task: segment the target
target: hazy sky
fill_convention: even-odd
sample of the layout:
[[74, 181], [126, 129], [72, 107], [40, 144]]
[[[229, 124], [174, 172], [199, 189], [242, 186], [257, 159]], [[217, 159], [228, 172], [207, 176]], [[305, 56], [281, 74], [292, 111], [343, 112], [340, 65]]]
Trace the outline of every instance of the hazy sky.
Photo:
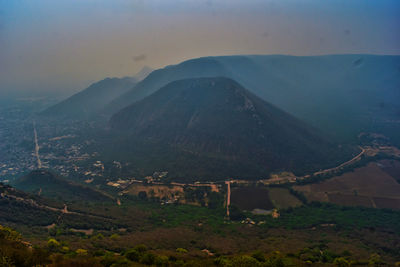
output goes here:
[[74, 91], [82, 89], [91, 82], [109, 76], [121, 76], [132, 75], [146, 65], [157, 68], [176, 63], [190, 58], [212, 55], [247, 54], [277, 54], [310, 55], [348, 53], [400, 54], [400, 0], [193, 0], [102, 0], [98, 1], [86, 0], [0, 0], [0, 91], [17, 90], [33, 90]]

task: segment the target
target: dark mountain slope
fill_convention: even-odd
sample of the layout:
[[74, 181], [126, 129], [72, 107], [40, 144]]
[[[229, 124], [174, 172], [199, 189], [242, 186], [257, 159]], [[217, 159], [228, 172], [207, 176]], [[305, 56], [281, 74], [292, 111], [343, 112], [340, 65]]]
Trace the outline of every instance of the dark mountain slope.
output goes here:
[[188, 78], [213, 77], [218, 76], [228, 76], [224, 66], [214, 58], [198, 58], [200, 59], [189, 60], [174, 66], [168, 66], [162, 69], [156, 70], [149, 74], [143, 81], [139, 83], [133, 88], [110, 103], [105, 110], [106, 113], [111, 114], [135, 102], [140, 100], [156, 91], [168, 83], [177, 80]]
[[175, 80], [200, 77], [226, 76], [237, 81], [253, 93], [265, 100], [333, 136], [346, 140], [354, 138], [362, 131], [369, 131], [380, 132], [396, 140], [400, 144], [400, 98], [400, 56], [350, 55], [338, 55], [301, 57], [276, 55], [268, 56], [256, 56], [234, 56], [212, 57], [194, 59], [158, 70], [152, 72], [149, 76], [126, 93], [112, 102], [108, 107], [110, 114], [153, 93], [163, 86]]
[[112, 146], [118, 156], [133, 160], [142, 169], [148, 159], [153, 169], [162, 168], [168, 170], [174, 175], [184, 177], [200, 177], [204, 179], [222, 179], [228, 177], [253, 178], [266, 178], [271, 171], [281, 171], [286, 170], [300, 172], [336, 163], [345, 152], [332, 143], [323, 138], [318, 132], [297, 119], [262, 100], [245, 89], [233, 80], [222, 78], [204, 78], [181, 80], [170, 83], [152, 95], [122, 110], [113, 116], [110, 123], [113, 130], [118, 136]]
[[125, 78], [107, 78], [91, 85], [86, 89], [51, 107], [42, 112], [42, 115], [53, 117], [57, 117], [78, 119], [87, 118], [93, 115], [97, 115], [99, 111], [103, 109], [107, 104], [117, 97], [129, 90], [136, 84], [136, 79], [127, 77]]
[[17, 180], [13, 185], [18, 189], [27, 192], [38, 194], [41, 196], [57, 199], [69, 202], [76, 201], [110, 201], [113, 199], [105, 194], [101, 192], [88, 187], [73, 183], [48, 171], [44, 170], [36, 170], [23, 177]]

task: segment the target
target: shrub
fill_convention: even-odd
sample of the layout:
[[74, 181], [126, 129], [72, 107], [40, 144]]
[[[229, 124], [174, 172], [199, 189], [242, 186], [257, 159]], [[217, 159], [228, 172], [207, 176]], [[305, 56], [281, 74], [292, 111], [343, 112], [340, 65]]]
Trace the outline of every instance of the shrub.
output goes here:
[[236, 206], [234, 205], [230, 205], [229, 209], [230, 213], [230, 219], [236, 221], [242, 220], [246, 218], [245, 214]]
[[54, 249], [59, 247], [60, 245], [60, 243], [55, 239], [52, 238], [48, 240], [47, 245], [50, 249]]
[[188, 251], [186, 249], [182, 248], [178, 248], [177, 247], [176, 252], [181, 253], [187, 253]]
[[384, 262], [382, 260], [380, 255], [376, 253], [375, 253], [370, 256], [368, 265], [371, 266], [383, 266], [384, 264]]
[[146, 245], [142, 244], [140, 244], [136, 246], [135, 245], [134, 249], [139, 252], [142, 253], [146, 251], [147, 251], [147, 249]]
[[153, 265], [155, 261], [155, 255], [150, 253], [148, 253], [144, 254], [141, 258], [140, 263], [148, 265]]
[[17, 232], [8, 227], [3, 227], [5, 226], [0, 225], [0, 239], [4, 239], [16, 241], [21, 240], [21, 235]]
[[117, 234], [115, 233], [113, 234], [109, 237], [113, 240], [119, 239], [120, 236]]
[[337, 259], [336, 257], [333, 263], [337, 266], [342, 267], [346, 267], [351, 265], [349, 261], [342, 257], [338, 257]]
[[75, 252], [79, 255], [87, 255], [88, 251], [84, 249], [77, 249]]
[[260, 266], [259, 262], [254, 258], [246, 255], [242, 256], [234, 257], [231, 262], [232, 264], [232, 266], [249, 267], [253, 267]]
[[168, 261], [168, 257], [166, 256], [157, 256], [154, 261], [154, 263], [155, 265], [160, 267], [167, 266], [169, 265]]
[[14, 266], [14, 265], [11, 259], [5, 256], [1, 256], [0, 254], [0, 266], [9, 267]]
[[258, 261], [261, 262], [265, 262], [265, 260], [266, 260], [264, 255], [261, 251], [257, 251], [253, 253], [252, 256], [254, 258]]
[[127, 251], [126, 251], [124, 255], [125, 255], [126, 258], [132, 261], [137, 262], [141, 259], [140, 258], [141, 254], [135, 249], [131, 249]]

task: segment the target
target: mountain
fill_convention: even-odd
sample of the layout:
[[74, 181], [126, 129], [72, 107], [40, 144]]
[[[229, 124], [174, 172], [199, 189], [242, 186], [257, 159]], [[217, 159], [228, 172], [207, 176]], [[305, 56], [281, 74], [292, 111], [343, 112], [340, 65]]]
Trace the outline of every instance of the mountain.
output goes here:
[[176, 65], [168, 66], [162, 69], [156, 70], [130, 90], [114, 100], [107, 107], [107, 112], [111, 114], [153, 93], [165, 85], [175, 80], [203, 77], [225, 76], [237, 81], [253, 93], [261, 98], [316, 127], [325, 133], [340, 140], [353, 140], [361, 131], [370, 131], [384, 134], [391, 138], [400, 146], [400, 75], [400, 56], [350, 55], [310, 56], [303, 57], [276, 55], [254, 55], [250, 56], [234, 56], [208, 57], [189, 60]]
[[73, 183], [47, 170], [35, 170], [17, 180], [13, 185], [16, 188], [23, 191], [40, 195], [45, 197], [62, 200], [67, 202], [80, 201], [109, 201], [113, 199], [104, 193], [85, 186]]
[[111, 118], [110, 125], [115, 134], [109, 148], [115, 152], [108, 151], [107, 154], [133, 162], [140, 169], [144, 169], [148, 166], [154, 170], [168, 170], [174, 178], [186, 177], [217, 180], [233, 177], [247, 179], [266, 178], [271, 171], [292, 171], [299, 173], [316, 169], [323, 166], [333, 165], [345, 155], [350, 156], [345, 148], [340, 149], [337, 145], [327, 140], [314, 129], [292, 116], [259, 98], [231, 79], [220, 77], [216, 78], [198, 78], [175, 81], [166, 85], [155, 93], [123, 109]]
[[140, 100], [156, 91], [168, 83], [177, 80], [189, 78], [211, 77], [220, 76], [228, 76], [223, 65], [213, 58], [201, 58], [192, 60], [186, 61], [178, 65], [172, 66], [168, 66], [162, 69], [156, 70], [149, 74], [144, 80], [140, 82], [133, 88], [114, 100], [107, 106], [106, 111], [109, 114], [116, 112], [126, 106]]
[[135, 74], [134, 78], [135, 78], [137, 82], [141, 81], [147, 77], [153, 70], [153, 69], [147, 66], [144, 66], [139, 72]]
[[53, 117], [71, 118], [74, 119], [89, 118], [90, 116], [97, 115], [99, 111], [103, 109], [110, 101], [131, 89], [136, 83], [136, 79], [131, 77], [126, 77], [124, 78], [107, 78], [98, 82], [94, 83], [84, 90], [49, 108], [42, 112], [42, 115]]

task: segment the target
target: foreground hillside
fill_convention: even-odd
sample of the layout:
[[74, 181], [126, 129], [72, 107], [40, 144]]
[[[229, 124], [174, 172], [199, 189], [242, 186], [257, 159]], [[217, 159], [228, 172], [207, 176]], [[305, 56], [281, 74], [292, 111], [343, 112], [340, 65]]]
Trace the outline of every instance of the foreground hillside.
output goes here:
[[[2, 212], [10, 206], [2, 196], [0, 202], [1, 224], [14, 227], [21, 230], [28, 242], [21, 242], [21, 236], [10, 228], [0, 226], [0, 260], [12, 266], [33, 266], [39, 264], [52, 264], [52, 266], [224, 266], [306, 266], [312, 264], [319, 266], [346, 266], [352, 265], [393, 266], [399, 257], [399, 213], [387, 210], [348, 208], [325, 204], [306, 204], [295, 208], [279, 211], [280, 216], [275, 219], [268, 215], [263, 216], [246, 213], [236, 213], [237, 220], [227, 220], [224, 216], [224, 209], [217, 207], [201, 207], [185, 205], [160, 205], [157, 201], [122, 198], [122, 205], [104, 206], [93, 203], [81, 209], [93, 211], [95, 216], [87, 213], [65, 214], [58, 212], [58, 217], [35, 212], [37, 210], [30, 205], [29, 214], [33, 215], [26, 223], [7, 217], [8, 213]], [[13, 203], [14, 217], [23, 219], [21, 206]], [[10, 196], [18, 193], [6, 187], [8, 201], [13, 201]], [[51, 223], [42, 224], [46, 218]]]
[[68, 209], [65, 207], [65, 202], [60, 200], [57, 196], [45, 198], [27, 193], [6, 185], [0, 184], [0, 223], [14, 226], [31, 234], [41, 232], [45, 229], [49, 229], [56, 224], [60, 224], [72, 228], [80, 228], [109, 229], [120, 224], [111, 222], [111, 218], [105, 215], [101, 216], [94, 215], [87, 211], [78, 211], [75, 207], [82, 207], [83, 202]]
[[[98, 186], [99, 190], [106, 190], [118, 198], [118, 202], [90, 200], [92, 189], [84, 187], [71, 188], [89, 196], [84, 200], [68, 204], [68, 211], [64, 204], [72, 195], [66, 195], [63, 190], [58, 189], [65, 200], [60, 201], [56, 191], [45, 198], [41, 196], [27, 194], [9, 186], [0, 184], [0, 224], [7, 227], [0, 227], [0, 256], [3, 263], [20, 266], [29, 266], [40, 264], [51, 264], [55, 266], [247, 266], [306, 266], [312, 264], [319, 266], [347, 266], [351, 265], [394, 266], [399, 258], [400, 212], [394, 210], [351, 206], [347, 207], [327, 203], [313, 202], [308, 194], [302, 195], [298, 186], [293, 187], [289, 184], [267, 186], [261, 183], [232, 183], [232, 194], [229, 218], [226, 214], [225, 200], [228, 192], [225, 184], [204, 184], [180, 185], [176, 183], [161, 185], [157, 183], [136, 181], [120, 188], [114, 188], [114, 183]], [[376, 190], [362, 183], [362, 167], [343, 176], [316, 183], [316, 187], [324, 188], [328, 195], [341, 185], [348, 188], [343, 193], [351, 193], [355, 188], [360, 196], [368, 192], [394, 192], [388, 184], [376, 185]], [[383, 171], [393, 177], [398, 178], [398, 161], [383, 160], [377, 163]], [[54, 177], [43, 175], [43, 177], [24, 181], [55, 184]], [[12, 227], [22, 232], [27, 242], [21, 242], [21, 236], [8, 227]], [[383, 173], [375, 171], [373, 175], [376, 182]], [[253, 208], [266, 209], [260, 214]], [[178, 201], [172, 201], [176, 195], [180, 197]], [[56, 186], [67, 186], [64, 182]], [[374, 181], [370, 176], [367, 181]]]
[[96, 201], [100, 202], [107, 201], [111, 201], [112, 197], [88, 187], [85, 187], [67, 180], [47, 170], [35, 170], [15, 181], [13, 184], [16, 188], [31, 193], [36, 194], [40, 196], [57, 198], [68, 202], [79, 201]]
[[400, 85], [400, 77], [399, 72], [400, 56], [350, 55], [340, 55], [301, 57], [272, 55], [268, 56], [232, 56], [199, 58], [190, 60], [154, 71], [145, 79], [123, 95], [111, 102], [107, 109], [110, 114], [146, 97], [172, 81], [190, 78], [224, 76], [235, 80], [256, 95], [276, 106], [294, 115], [327, 133], [343, 140], [353, 140], [361, 131], [373, 131], [382, 133], [386, 135], [399, 145], [400, 129], [398, 125], [400, 107], [399, 105], [400, 93], [398, 89]]
[[300, 173], [337, 163], [344, 157], [351, 157], [350, 150], [343, 148], [325, 138], [316, 130], [288, 114], [262, 100], [245, 89], [233, 80], [225, 78], [201, 78], [176, 81], [167, 85], [152, 95], [124, 109], [112, 117], [110, 124], [114, 132], [112, 147], [116, 152], [105, 151], [106, 156], [111, 154], [126, 161], [128, 160], [137, 163], [136, 158], [144, 163], [137, 168], [144, 168], [147, 160], [153, 169], [164, 169], [177, 178], [190, 177], [201, 179], [222, 180], [232, 176], [247, 179], [265, 178], [273, 171], [292, 171]]

